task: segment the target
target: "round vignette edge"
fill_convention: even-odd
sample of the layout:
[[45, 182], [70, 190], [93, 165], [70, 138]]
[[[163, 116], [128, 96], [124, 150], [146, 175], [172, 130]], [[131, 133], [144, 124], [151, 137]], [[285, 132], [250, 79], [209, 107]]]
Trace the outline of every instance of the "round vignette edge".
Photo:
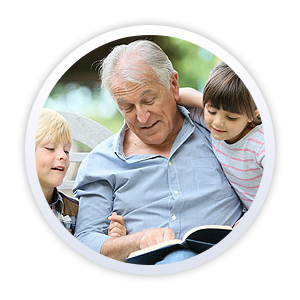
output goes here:
[[[273, 173], [275, 157], [275, 145], [273, 128], [271, 118], [265, 101], [259, 89], [252, 78], [244, 68], [237, 60], [221, 47], [207, 39], [197, 34], [181, 29], [172, 27], [152, 25], [145, 25], [122, 28], [103, 34], [85, 43], [70, 54], [57, 66], [47, 79], [40, 91], [33, 105], [30, 115], [27, 127], [25, 141], [25, 156], [27, 173], [32, 192], [37, 203], [42, 213], [48, 222], [58, 235], [70, 246], [79, 253], [92, 261], [110, 269], [131, 274], [152, 275], [157, 275], [168, 274], [183, 271], [195, 267], [208, 261], [215, 257], [224, 251], [230, 246], [243, 234], [253, 221], [261, 208], [266, 197], [270, 186]], [[251, 208], [243, 218], [242, 222], [225, 238], [215, 246], [201, 254], [181, 262], [166, 265], [152, 266], [128, 264], [111, 259], [102, 255], [87, 247], [70, 234], [59, 222], [55, 216], [49, 208], [48, 204], [44, 197], [38, 179], [35, 167], [35, 132], [40, 113], [50, 92], [61, 76], [75, 63], [82, 57], [91, 51], [105, 44], [115, 40], [130, 36], [137, 36], [140, 35], [153, 35], [168, 36], [182, 39], [200, 46], [211, 52], [229, 65], [239, 76], [247, 86], [256, 102], [262, 118], [265, 134], [265, 146], [267, 154], [265, 158], [265, 166], [261, 184]]]

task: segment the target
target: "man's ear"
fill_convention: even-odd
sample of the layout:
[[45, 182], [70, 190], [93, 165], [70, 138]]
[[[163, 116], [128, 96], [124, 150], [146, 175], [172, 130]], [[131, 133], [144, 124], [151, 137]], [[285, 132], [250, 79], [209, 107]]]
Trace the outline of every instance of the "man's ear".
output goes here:
[[179, 99], [179, 87], [178, 78], [178, 74], [175, 70], [171, 77], [170, 82], [170, 90], [173, 94], [174, 95], [174, 99], [177, 103]]

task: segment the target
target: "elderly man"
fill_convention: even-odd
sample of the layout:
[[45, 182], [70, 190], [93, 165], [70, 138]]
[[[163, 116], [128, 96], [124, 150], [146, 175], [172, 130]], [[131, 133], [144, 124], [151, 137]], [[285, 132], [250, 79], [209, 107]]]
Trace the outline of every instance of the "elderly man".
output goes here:
[[[109, 90], [126, 122], [119, 132], [96, 147], [83, 162], [79, 170], [73, 191], [80, 201], [77, 227], [75, 235], [80, 241], [101, 254], [122, 261], [132, 252], [174, 238], [181, 238], [191, 228], [202, 225], [233, 225], [242, 215], [242, 205], [225, 177], [221, 168], [213, 153], [208, 135], [205, 129], [193, 123], [186, 109], [176, 105], [179, 97], [178, 75], [167, 56], [155, 43], [148, 41], [137, 41], [127, 45], [116, 46], [103, 62], [102, 69], [102, 86]], [[109, 237], [107, 233], [109, 225], [108, 217], [115, 211], [125, 219], [128, 235], [119, 237]]]

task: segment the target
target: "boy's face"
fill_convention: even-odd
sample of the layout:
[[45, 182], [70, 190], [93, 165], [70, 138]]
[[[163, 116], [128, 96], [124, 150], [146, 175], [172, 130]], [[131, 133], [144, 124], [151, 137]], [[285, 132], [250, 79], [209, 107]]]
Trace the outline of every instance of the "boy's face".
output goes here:
[[43, 141], [37, 145], [35, 153], [36, 167], [39, 180], [42, 189], [53, 188], [59, 186], [62, 182], [65, 175], [68, 169], [70, 161], [69, 160], [69, 153], [71, 145], [67, 143], [65, 144], [61, 142], [59, 143], [45, 142]]
[[236, 142], [248, 133], [250, 129], [249, 129], [248, 125], [251, 121], [246, 115], [242, 115], [223, 110], [222, 108], [218, 109], [211, 106], [208, 102], [205, 106], [204, 113], [205, 122], [208, 129], [216, 140], [224, 140], [228, 143], [231, 144]]

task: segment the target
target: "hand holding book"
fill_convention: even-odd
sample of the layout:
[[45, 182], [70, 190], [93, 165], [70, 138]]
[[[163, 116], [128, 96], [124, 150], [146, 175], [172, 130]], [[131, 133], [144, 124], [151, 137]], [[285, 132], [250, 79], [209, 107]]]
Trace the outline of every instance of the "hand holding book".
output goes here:
[[[128, 263], [141, 264], [154, 264], [164, 258], [165, 255], [175, 250], [182, 249], [189, 249], [199, 254], [207, 250], [216, 244], [229, 234], [233, 229], [229, 226], [208, 225], [196, 227], [188, 231], [184, 236], [182, 240], [174, 239], [174, 232], [169, 228], [157, 228], [145, 230], [140, 240], [140, 248], [142, 249], [131, 253], [126, 260]], [[116, 232], [123, 233], [120, 235], [126, 235], [126, 227], [123, 218], [114, 213], [110, 218], [111, 222], [109, 232]]]
[[133, 252], [129, 256], [126, 260], [128, 263], [141, 264], [149, 264], [151, 265], [163, 259], [166, 255], [175, 250], [182, 249], [188, 249], [193, 251], [199, 254], [207, 250], [216, 244], [229, 234], [233, 229], [229, 226], [207, 225], [209, 226], [202, 226], [196, 227], [187, 232], [183, 238], [183, 240], [176, 239], [157, 244], [147, 248]]

